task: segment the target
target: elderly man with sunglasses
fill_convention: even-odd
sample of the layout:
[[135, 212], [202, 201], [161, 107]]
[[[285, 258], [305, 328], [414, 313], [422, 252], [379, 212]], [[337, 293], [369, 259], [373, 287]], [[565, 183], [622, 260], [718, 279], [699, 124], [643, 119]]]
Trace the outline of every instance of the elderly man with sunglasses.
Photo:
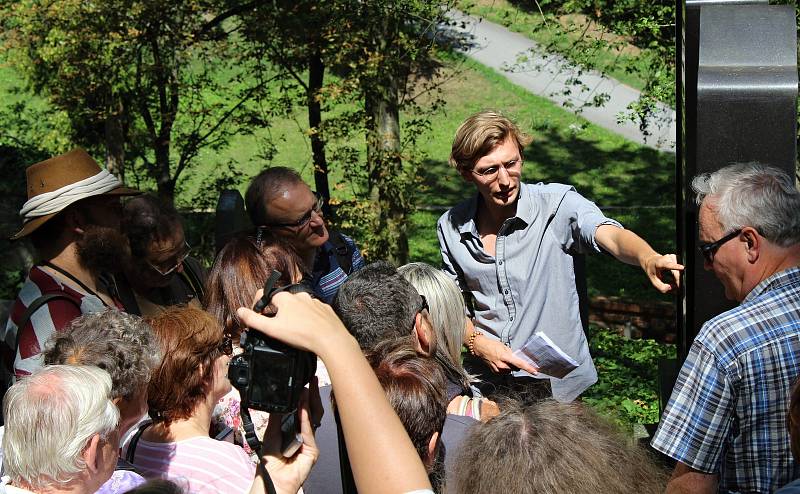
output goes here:
[[[495, 112], [485, 110], [470, 117], [456, 131], [450, 162], [467, 182], [474, 184], [478, 194], [447, 211], [438, 221], [438, 235], [445, 269], [474, 302], [474, 317], [465, 329], [464, 342], [471, 353], [463, 363], [468, 372], [481, 376], [486, 394], [504, 388], [523, 388], [525, 392], [552, 396], [561, 401], [572, 401], [598, 379], [586, 342], [579, 307], [573, 255], [591, 252], [608, 252], [622, 262], [640, 266], [658, 290], [666, 292], [678, 283], [680, 266], [673, 255], [660, 255], [638, 236], [602, 214], [598, 208], [566, 184], [521, 184], [522, 150], [531, 140], [509, 119]], [[581, 365], [562, 379], [547, 380], [535, 380], [519, 371], [537, 374], [536, 368], [513, 354], [540, 330]], [[669, 276], [673, 284], [662, 281], [661, 276]]]
[[308, 187], [296, 171], [279, 166], [268, 168], [255, 177], [248, 188], [245, 198], [247, 211], [254, 226], [260, 229], [267, 228], [288, 241], [297, 252], [304, 264], [302, 271], [311, 277], [311, 284], [316, 295], [328, 304], [349, 275], [364, 266], [364, 260], [353, 240], [342, 233], [328, 229], [324, 220], [322, 198]]
[[800, 195], [791, 177], [776, 169], [756, 164], [738, 164], [696, 177], [692, 183], [699, 206], [699, 236], [706, 269], [712, 270], [724, 287], [726, 297], [739, 302], [739, 306], [706, 322], [693, 342], [652, 443], [653, 447], [678, 461], [666, 492], [772, 492], [800, 476], [800, 467], [792, 457], [786, 421], [792, 386], [800, 374], [800, 216]]

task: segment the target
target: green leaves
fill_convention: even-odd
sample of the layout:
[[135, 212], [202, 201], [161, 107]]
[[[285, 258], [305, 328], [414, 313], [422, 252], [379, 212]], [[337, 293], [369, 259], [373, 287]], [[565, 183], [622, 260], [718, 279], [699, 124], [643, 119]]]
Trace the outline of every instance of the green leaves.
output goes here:
[[648, 424], [657, 423], [659, 419], [657, 373], [658, 360], [664, 358], [676, 358], [676, 350], [674, 345], [662, 344], [652, 340], [628, 339], [607, 329], [590, 326], [588, 337], [590, 348], [598, 374], [598, 382], [587, 390], [583, 397], [584, 401], [622, 425], [630, 427], [634, 424]]

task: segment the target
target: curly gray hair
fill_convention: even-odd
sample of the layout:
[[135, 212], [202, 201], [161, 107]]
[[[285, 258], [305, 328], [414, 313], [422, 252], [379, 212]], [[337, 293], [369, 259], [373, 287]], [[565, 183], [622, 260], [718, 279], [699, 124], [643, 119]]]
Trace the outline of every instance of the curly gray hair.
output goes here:
[[55, 333], [48, 341], [43, 356], [45, 365], [63, 364], [96, 366], [107, 371], [112, 378], [112, 398], [120, 398], [130, 400], [148, 384], [152, 370], [161, 362], [161, 351], [159, 343], [148, 324], [139, 317], [114, 310], [107, 310], [103, 312], [85, 314], [75, 319], [61, 332]]

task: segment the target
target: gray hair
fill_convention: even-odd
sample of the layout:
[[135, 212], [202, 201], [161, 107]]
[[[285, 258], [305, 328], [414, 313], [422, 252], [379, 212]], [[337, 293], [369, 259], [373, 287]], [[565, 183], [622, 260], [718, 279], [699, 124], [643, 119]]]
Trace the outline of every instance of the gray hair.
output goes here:
[[503, 403], [500, 414], [481, 426], [474, 427], [461, 444], [454, 473], [455, 487], [454, 492], [501, 492], [505, 494], [519, 494], [529, 492], [560, 493], [601, 492], [607, 494], [662, 493], [667, 482], [666, 473], [657, 466], [646, 450], [633, 444], [608, 422], [580, 402], [562, 403], [550, 399], [537, 402], [526, 408], [514, 402]]
[[436, 356], [445, 366], [449, 372], [455, 372], [458, 376], [458, 380], [468, 387], [472, 378], [465, 371], [461, 363], [461, 352], [466, 318], [463, 297], [456, 283], [442, 271], [422, 262], [413, 262], [400, 267], [398, 271], [420, 294], [426, 297], [430, 311], [430, 320], [436, 335], [438, 344]]
[[699, 206], [708, 198], [707, 206], [714, 208], [718, 220], [724, 231], [728, 232], [748, 226], [755, 228], [759, 234], [774, 244], [785, 248], [800, 242], [800, 194], [794, 184], [794, 180], [784, 172], [776, 168], [755, 163], [733, 164], [711, 173], [706, 173], [693, 178], [692, 187], [697, 195], [696, 201]]
[[411, 284], [398, 274], [395, 267], [383, 260], [368, 265], [349, 276], [339, 289], [332, 303], [332, 307], [350, 333], [354, 336], [363, 351], [370, 351], [383, 341], [410, 336], [414, 324], [416, 315], [420, 310], [422, 299]]
[[160, 344], [154, 335], [150, 326], [137, 316], [114, 310], [107, 310], [103, 312], [85, 314], [75, 319], [61, 332], [55, 332], [48, 341], [43, 356], [45, 365], [63, 364], [96, 366], [108, 372], [112, 380], [112, 397], [131, 400], [148, 385], [151, 373], [159, 364], [161, 360]]
[[110, 399], [111, 381], [109, 374], [95, 366], [55, 365], [42, 368], [33, 374], [20, 380], [7, 391], [3, 404], [3, 415], [5, 419], [5, 432], [2, 443], [4, 454], [3, 464], [5, 472], [13, 482], [29, 486], [35, 489], [44, 489], [56, 485], [64, 485], [75, 479], [87, 466], [82, 456], [87, 444], [96, 433], [103, 440], [109, 440], [109, 435], [116, 430], [119, 419], [119, 410]]

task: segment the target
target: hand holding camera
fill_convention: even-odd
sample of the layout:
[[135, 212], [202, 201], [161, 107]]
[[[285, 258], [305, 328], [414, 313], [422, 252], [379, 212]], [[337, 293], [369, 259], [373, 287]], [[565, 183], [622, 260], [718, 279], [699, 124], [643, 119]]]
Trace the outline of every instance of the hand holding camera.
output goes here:
[[336, 391], [337, 408], [356, 485], [360, 492], [407, 492], [430, 488], [427, 474], [418, 454], [356, 341], [348, 332], [330, 307], [312, 298], [306, 293], [293, 294], [282, 292], [275, 294], [270, 301], [276, 310], [274, 316], [268, 317], [247, 308], [238, 308], [237, 315], [252, 333], [259, 332], [297, 348], [316, 353], [324, 361]]
[[[249, 328], [281, 341], [293, 347], [315, 353], [326, 361], [326, 351], [332, 349], [330, 344], [333, 339], [342, 339], [351, 340], [357, 349], [357, 343], [347, 331], [330, 306], [313, 299], [306, 293], [293, 294], [280, 292], [273, 296], [271, 302], [278, 309], [274, 316], [269, 317], [259, 314], [248, 308], [239, 308], [237, 313], [241, 321]], [[260, 299], [263, 292], [259, 290], [256, 294]]]
[[[287, 456], [283, 450], [282, 442], [282, 425], [286, 416], [275, 414], [269, 422], [267, 429], [261, 454], [266, 469], [277, 493], [294, 493], [298, 491], [308, 476], [320, 453], [314, 438], [314, 424], [320, 422], [322, 411], [322, 407], [315, 378], [311, 380], [309, 389], [303, 391], [298, 407], [297, 414], [299, 418], [299, 428], [302, 439], [299, 448], [293, 455]], [[261, 482], [256, 482], [251, 490], [251, 494], [264, 492]]]

